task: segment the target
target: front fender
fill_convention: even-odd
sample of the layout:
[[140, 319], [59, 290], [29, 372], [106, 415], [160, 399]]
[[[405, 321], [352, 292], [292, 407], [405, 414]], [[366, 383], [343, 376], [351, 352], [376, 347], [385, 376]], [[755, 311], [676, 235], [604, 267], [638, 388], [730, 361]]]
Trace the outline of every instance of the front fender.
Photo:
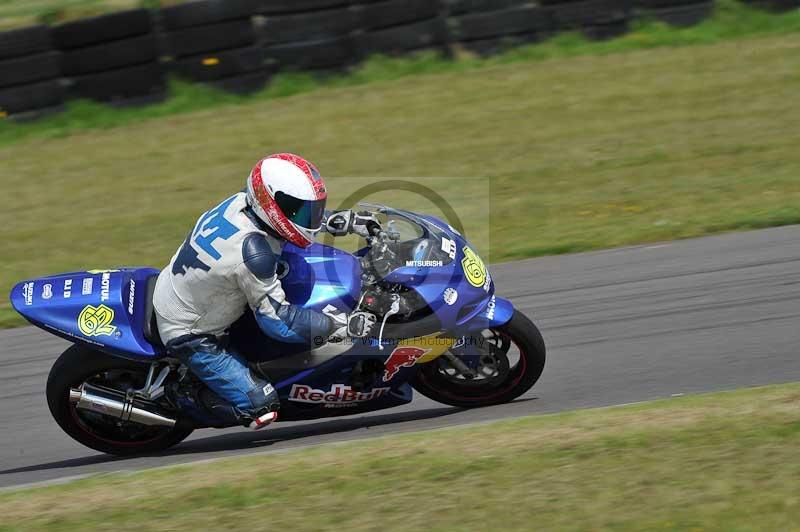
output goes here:
[[507, 299], [493, 295], [488, 300], [484, 309], [464, 326], [469, 331], [481, 331], [488, 328], [494, 328], [499, 327], [511, 320], [515, 310], [513, 304]]

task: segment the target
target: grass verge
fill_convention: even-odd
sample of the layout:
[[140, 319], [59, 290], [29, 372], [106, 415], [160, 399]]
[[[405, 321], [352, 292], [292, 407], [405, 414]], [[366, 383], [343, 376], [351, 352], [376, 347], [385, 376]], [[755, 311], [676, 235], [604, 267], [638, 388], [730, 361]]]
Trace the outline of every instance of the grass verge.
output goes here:
[[265, 455], [121, 475], [112, 474], [62, 485], [0, 494], [1, 530], [194, 530], [201, 522], [206, 529], [251, 530], [256, 522], [272, 528], [315, 530], [418, 530], [490, 529], [499, 530], [797, 530], [800, 514], [798, 447], [800, 443], [800, 384], [790, 384], [657, 401], [635, 405], [524, 418], [476, 426], [408, 434], [309, 449], [277, 455]]
[[[234, 100], [219, 106], [216, 96], [192, 86], [191, 98], [172, 100], [173, 105], [206, 105], [208, 109], [133, 120], [134, 111], [110, 111], [86, 103], [86, 130], [78, 132], [65, 121], [64, 129], [45, 130], [0, 148], [0, 182], [8, 200], [0, 213], [0, 240], [5, 244], [0, 262], [0, 293], [6, 293], [15, 281], [63, 271], [136, 264], [164, 266], [200, 213], [241, 186], [254, 160], [268, 152], [295, 151], [315, 160], [328, 179], [333, 206], [360, 184], [388, 176], [445, 176], [438, 181], [425, 180], [451, 203], [465, 222], [468, 236], [491, 261], [674, 239], [732, 230], [800, 222], [800, 150], [796, 117], [800, 116], [800, 32], [699, 45], [609, 53], [637, 34], [609, 43], [585, 44], [610, 52], [598, 55], [581, 55], [578, 43], [573, 55], [505, 63], [500, 58], [473, 69], [454, 61], [451, 71], [435, 72], [412, 59], [374, 77], [384, 80], [359, 86], [341, 86], [283, 98]], [[436, 208], [393, 192], [368, 198], [437, 214]], [[0, 327], [23, 324], [6, 299], [0, 301]], [[131, 123], [119, 124], [117, 118], [131, 112]], [[136, 113], [158, 113], [161, 107], [136, 110]]]

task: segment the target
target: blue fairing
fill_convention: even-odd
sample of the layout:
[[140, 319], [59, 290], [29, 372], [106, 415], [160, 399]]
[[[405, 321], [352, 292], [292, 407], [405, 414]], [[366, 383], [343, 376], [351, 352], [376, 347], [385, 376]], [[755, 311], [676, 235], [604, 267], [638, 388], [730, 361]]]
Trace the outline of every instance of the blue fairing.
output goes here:
[[358, 259], [351, 254], [316, 242], [307, 248], [302, 248], [289, 244], [285, 245], [281, 258], [288, 271], [281, 281], [285, 293], [289, 302], [303, 307], [320, 311], [329, 304], [343, 311], [355, 308], [361, 289], [361, 267]]
[[[397, 268], [384, 278], [389, 282], [396, 283], [414, 288], [436, 314], [444, 330], [476, 330], [480, 328], [477, 323], [486, 323], [485, 312], [489, 303], [495, 300], [494, 283], [484, 264], [485, 282], [479, 286], [473, 285], [464, 273], [464, 261], [468, 260], [467, 253], [473, 250], [468, 241], [443, 221], [432, 216], [407, 213], [432, 224], [435, 229], [456, 243], [456, 253], [453, 260], [441, 266], [409, 267]], [[507, 304], [513, 314], [513, 307], [507, 300], [503, 300], [503, 312], [494, 311], [494, 319], [490, 320], [494, 325], [501, 325], [511, 318], [505, 311]], [[448, 305], [442, 294], [449, 288], [454, 289], [457, 296], [455, 301]]]
[[144, 302], [147, 279], [159, 271], [151, 268], [126, 268], [117, 270], [67, 273], [18, 283], [12, 290], [10, 296], [13, 307], [30, 322], [70, 341], [89, 344], [111, 353], [130, 358], [153, 357], [158, 353], [143, 336]]
[[489, 300], [486, 305], [475, 317], [465, 324], [465, 329], [469, 331], [481, 331], [485, 329], [499, 327], [511, 320], [514, 312], [513, 304], [509, 300], [499, 297], [493, 295]]

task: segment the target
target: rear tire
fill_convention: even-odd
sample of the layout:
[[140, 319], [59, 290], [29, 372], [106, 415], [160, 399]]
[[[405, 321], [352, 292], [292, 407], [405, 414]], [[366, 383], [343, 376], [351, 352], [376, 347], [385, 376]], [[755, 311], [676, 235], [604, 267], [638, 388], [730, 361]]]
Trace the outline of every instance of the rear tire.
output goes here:
[[438, 402], [453, 406], [467, 408], [480, 407], [510, 402], [525, 393], [537, 382], [543, 371], [546, 358], [546, 350], [544, 341], [538, 329], [524, 314], [515, 310], [511, 320], [502, 326], [492, 330], [515, 345], [519, 351], [519, 359], [501, 382], [492, 382], [490, 386], [476, 386], [465, 380], [462, 384], [447, 377], [442, 373], [440, 364], [436, 360], [422, 366], [416, 375], [412, 384], [415, 390], [429, 398]]
[[82, 423], [76, 409], [68, 400], [70, 388], [77, 388], [91, 376], [111, 370], [128, 370], [133, 374], [146, 373], [148, 365], [131, 361], [96, 351], [80, 345], [74, 345], [69, 348], [56, 360], [49, 374], [46, 388], [48, 407], [59, 426], [70, 436], [81, 444], [101, 452], [123, 456], [151, 453], [164, 450], [178, 443], [190, 435], [193, 429], [183, 425], [179, 419], [174, 427], [153, 427], [152, 431], [141, 439], [115, 440], [111, 437], [103, 437], [91, 431], [91, 427]]

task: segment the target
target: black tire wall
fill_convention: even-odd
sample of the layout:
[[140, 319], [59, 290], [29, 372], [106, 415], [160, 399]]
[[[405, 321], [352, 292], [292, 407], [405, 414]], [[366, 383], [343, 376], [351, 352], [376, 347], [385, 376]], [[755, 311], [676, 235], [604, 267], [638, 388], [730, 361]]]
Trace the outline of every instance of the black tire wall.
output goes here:
[[259, 0], [258, 14], [271, 15], [291, 13], [295, 13], [312, 12], [337, 7], [347, 6], [351, 4], [350, 0]]
[[150, 12], [144, 9], [135, 9], [137, 10], [126, 11], [74, 21], [53, 27], [53, 40], [56, 47], [62, 50], [78, 48], [111, 41], [127, 37], [149, 33], [153, 32], [153, 25]]
[[20, 114], [33, 111], [44, 110], [59, 106], [63, 102], [65, 94], [64, 85], [57, 79], [26, 85], [0, 89], [0, 116]]
[[639, 11], [639, 15], [649, 18], [655, 19], [676, 27], [684, 27], [696, 25], [711, 16], [714, 6], [711, 0], [668, 6], [663, 6], [645, 9]]
[[259, 45], [240, 48], [191, 56], [174, 60], [171, 64], [171, 71], [182, 78], [203, 81], [213, 81], [236, 76], [245, 73], [257, 71], [263, 68], [264, 58], [264, 50]]
[[258, 10], [261, 4], [260, 0], [207, 0], [194, 2], [167, 7], [160, 9], [160, 16], [163, 28], [168, 31], [211, 24], [231, 20], [247, 19], [254, 15]]
[[164, 69], [158, 62], [149, 62], [139, 65], [125, 67], [76, 77], [72, 79], [73, 84], [70, 90], [70, 96], [74, 98], [87, 98], [99, 101], [125, 104], [125, 100], [139, 100], [162, 95], [165, 84]]
[[63, 73], [68, 76], [79, 75], [106, 71], [127, 66], [151, 62], [155, 61], [158, 56], [158, 46], [155, 34], [151, 33], [145, 35], [113, 41], [108, 43], [97, 44], [64, 52], [62, 59]]
[[0, 61], [0, 88], [29, 83], [59, 77], [61, 72], [61, 55], [57, 52], [44, 52], [37, 54], [31, 55], [18, 58], [8, 59]]
[[194, 12], [186, 5], [179, 5], [165, 10], [164, 23], [171, 30], [164, 34], [164, 52], [171, 59], [165, 64], [171, 73], [186, 80], [210, 84], [218, 89], [235, 93], [248, 93], [261, 89], [268, 79], [270, 71], [264, 64], [264, 48], [257, 45], [257, 35], [252, 16], [261, 3], [253, 0], [235, 0], [228, 2], [217, 0], [197, 2], [198, 11]]
[[53, 42], [62, 53], [62, 70], [68, 81], [67, 97], [71, 99], [87, 99], [118, 104], [123, 104], [141, 101], [149, 102], [165, 94], [166, 86], [163, 69], [159, 62], [159, 55], [153, 14], [145, 9], [134, 9], [66, 23], [53, 27]]
[[49, 27], [41, 25], [25, 28], [12, 30], [0, 33], [0, 59], [18, 58], [40, 52], [52, 50], [51, 31]]
[[61, 65], [60, 54], [53, 49], [51, 28], [43, 25], [0, 32], [0, 119], [10, 116], [30, 117], [60, 108], [65, 95], [64, 84], [60, 81]]
[[166, 51], [170, 56], [181, 57], [236, 48], [253, 44], [255, 40], [255, 33], [251, 20], [248, 18], [239, 20], [229, 21], [183, 29], [165, 34]]

